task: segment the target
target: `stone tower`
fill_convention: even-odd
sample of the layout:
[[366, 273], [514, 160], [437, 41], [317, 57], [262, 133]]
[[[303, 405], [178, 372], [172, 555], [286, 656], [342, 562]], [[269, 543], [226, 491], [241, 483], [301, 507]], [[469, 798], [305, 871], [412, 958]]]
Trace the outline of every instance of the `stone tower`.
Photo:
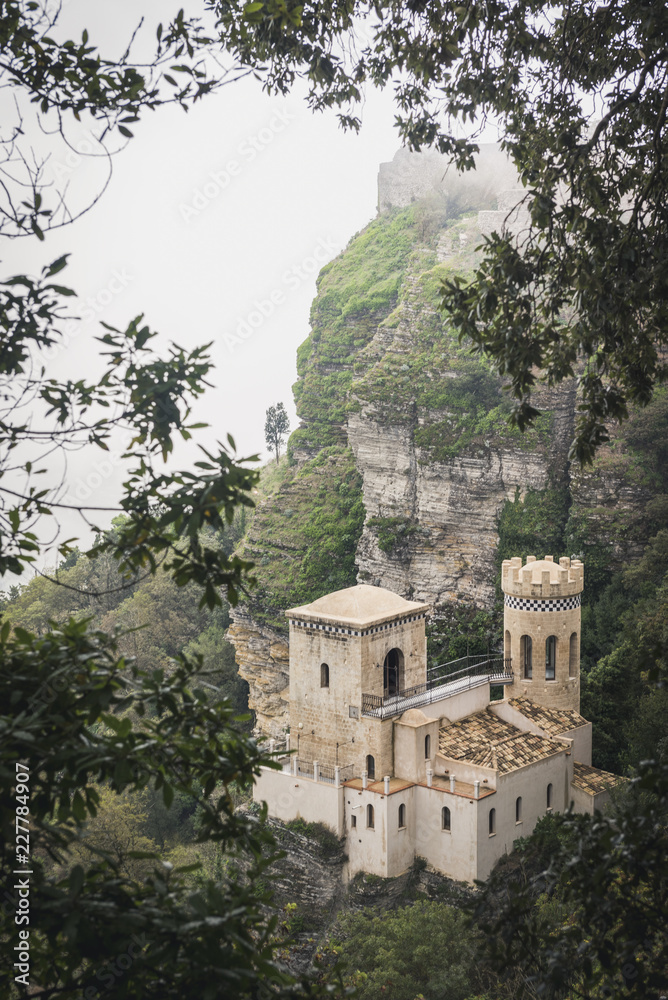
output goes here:
[[504, 594], [504, 656], [512, 659], [513, 683], [506, 687], [506, 700], [523, 696], [538, 704], [550, 708], [580, 710], [580, 662], [581, 596], [584, 584], [584, 566], [580, 561], [562, 557], [557, 565], [550, 555], [539, 561], [533, 556], [528, 556], [524, 567], [519, 557], [504, 561], [502, 567], [502, 587]]
[[300, 758], [331, 766], [337, 763], [337, 742], [339, 746], [338, 763], [354, 763], [357, 774], [374, 771], [376, 777], [393, 773], [393, 720], [364, 717], [362, 710], [364, 697], [380, 699], [393, 696], [426, 681], [426, 653], [425, 618], [430, 608], [426, 603], [408, 601], [380, 587], [357, 585], [325, 596], [307, 605], [287, 610], [290, 632], [290, 735], [292, 749], [298, 749]]

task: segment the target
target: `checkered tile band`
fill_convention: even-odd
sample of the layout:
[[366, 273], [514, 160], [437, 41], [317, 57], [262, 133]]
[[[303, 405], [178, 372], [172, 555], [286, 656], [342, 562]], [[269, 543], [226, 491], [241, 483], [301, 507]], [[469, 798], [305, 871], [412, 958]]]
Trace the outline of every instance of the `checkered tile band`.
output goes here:
[[301, 628], [332, 633], [337, 633], [343, 635], [364, 636], [380, 632], [415, 621], [418, 621], [426, 617], [426, 613], [420, 613], [364, 630], [355, 630], [347, 627], [330, 625], [296, 619], [289, 619], [290, 625]]
[[505, 594], [504, 597], [504, 605], [512, 609], [526, 611], [549, 612], [555, 612], [572, 610], [581, 606], [581, 594], [574, 595], [566, 598], [548, 599], [521, 598]]

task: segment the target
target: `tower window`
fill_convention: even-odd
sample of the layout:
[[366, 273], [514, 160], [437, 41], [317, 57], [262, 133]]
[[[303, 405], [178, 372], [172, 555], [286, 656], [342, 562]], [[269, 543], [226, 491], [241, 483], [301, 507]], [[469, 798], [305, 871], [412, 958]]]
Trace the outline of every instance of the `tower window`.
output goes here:
[[369, 780], [375, 780], [375, 758], [371, 755], [367, 755], [366, 761], [366, 765], [367, 775]]
[[551, 810], [553, 806], [553, 786], [551, 782], [547, 786], [547, 793], [546, 797], [547, 809]]
[[444, 806], [442, 809], [441, 821], [442, 825], [442, 830], [447, 831], [451, 831], [451, 816], [450, 809]]
[[511, 634], [509, 630], [505, 630], [504, 639], [504, 658], [507, 660], [511, 659]]
[[370, 803], [367, 807], [367, 828], [374, 829], [374, 808]]
[[329, 688], [329, 667], [327, 663], [322, 663], [320, 669], [320, 684], [321, 688]]
[[403, 687], [404, 681], [404, 657], [402, 651], [398, 648], [392, 648], [385, 657], [383, 668], [383, 676], [384, 696], [387, 697], [397, 694]]
[[430, 759], [431, 755], [431, 739], [430, 735], [425, 735], [424, 745], [425, 759]]
[[518, 823], [522, 822], [522, 798], [520, 795], [516, 800], [516, 804], [515, 809], [516, 817], [515, 822]]
[[545, 654], [545, 680], [555, 680], [556, 657], [557, 636], [551, 635], [546, 639]]
[[532, 679], [532, 638], [528, 635], [522, 635], [520, 641], [520, 652], [523, 676], [526, 679]]
[[400, 804], [398, 812], [398, 825], [399, 829], [405, 828], [406, 824], [406, 809], [405, 804]]
[[578, 637], [576, 632], [573, 632], [570, 637], [569, 648], [569, 677], [576, 677], [579, 663], [578, 648]]
[[352, 814], [351, 815], [351, 828], [356, 828], [357, 824], [357, 817], [354, 813]]
[[491, 836], [496, 833], [496, 812], [495, 808], [491, 808], [489, 814], [489, 835]]

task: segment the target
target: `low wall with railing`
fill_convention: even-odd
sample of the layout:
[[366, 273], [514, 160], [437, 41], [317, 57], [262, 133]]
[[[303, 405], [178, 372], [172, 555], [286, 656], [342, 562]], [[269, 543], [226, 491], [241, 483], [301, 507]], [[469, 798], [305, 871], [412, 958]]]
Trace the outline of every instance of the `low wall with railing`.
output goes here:
[[314, 762], [304, 761], [292, 755], [283, 762], [284, 770], [278, 771], [264, 766], [255, 780], [253, 795], [254, 801], [266, 801], [269, 815], [285, 822], [299, 818], [307, 822], [320, 822], [331, 828], [338, 836], [342, 836], [344, 828], [344, 787], [342, 782], [354, 776], [352, 764], [346, 767], [331, 767]]

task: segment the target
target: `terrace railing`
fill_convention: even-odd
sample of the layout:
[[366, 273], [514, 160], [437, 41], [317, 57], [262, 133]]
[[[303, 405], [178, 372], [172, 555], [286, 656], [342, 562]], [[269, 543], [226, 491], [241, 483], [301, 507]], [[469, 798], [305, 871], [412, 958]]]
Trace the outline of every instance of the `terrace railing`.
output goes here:
[[[369, 694], [362, 694], [362, 715], [377, 718], [388, 718], [402, 713], [408, 709], [439, 701], [484, 684], [504, 684], [511, 683], [513, 679], [511, 660], [500, 657], [490, 657], [484, 655], [463, 657], [458, 660], [432, 667], [428, 672], [428, 678], [425, 683], [406, 688], [388, 696], [380, 696]], [[461, 663], [465, 663], [463, 667], [452, 670]]]

